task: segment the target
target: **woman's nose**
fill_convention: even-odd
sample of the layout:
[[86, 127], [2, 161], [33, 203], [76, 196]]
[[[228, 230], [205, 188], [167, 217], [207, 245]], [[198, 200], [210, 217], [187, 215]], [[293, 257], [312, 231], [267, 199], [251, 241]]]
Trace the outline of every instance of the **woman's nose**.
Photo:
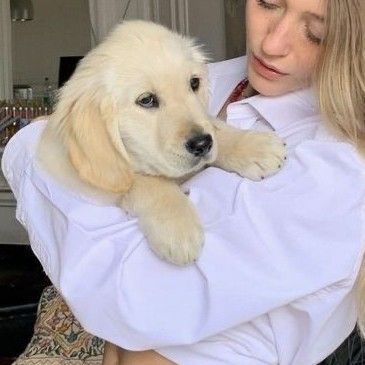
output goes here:
[[275, 56], [279, 57], [286, 56], [290, 53], [291, 49], [291, 42], [293, 35], [289, 20], [285, 18], [283, 18], [271, 24], [268, 28], [267, 33], [262, 43], [262, 49], [264, 53], [268, 56]]

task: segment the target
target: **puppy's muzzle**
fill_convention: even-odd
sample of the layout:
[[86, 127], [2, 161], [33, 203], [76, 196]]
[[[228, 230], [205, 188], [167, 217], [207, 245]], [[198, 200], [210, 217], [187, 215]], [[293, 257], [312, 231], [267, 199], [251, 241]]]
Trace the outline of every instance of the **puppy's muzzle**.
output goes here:
[[186, 142], [185, 146], [188, 152], [192, 154], [196, 157], [203, 157], [208, 154], [211, 149], [213, 145], [213, 139], [211, 135], [209, 134], [201, 134], [195, 136], [191, 138]]

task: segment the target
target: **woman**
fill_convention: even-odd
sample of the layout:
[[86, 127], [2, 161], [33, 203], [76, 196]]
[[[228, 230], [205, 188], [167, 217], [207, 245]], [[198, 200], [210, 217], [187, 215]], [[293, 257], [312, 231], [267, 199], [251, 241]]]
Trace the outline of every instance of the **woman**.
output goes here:
[[[5, 173], [18, 199], [18, 217], [27, 226], [34, 250], [53, 282], [61, 292], [86, 330], [130, 350], [156, 350], [139, 352], [125, 351], [120, 353], [122, 364], [283, 364], [317, 364], [338, 347], [354, 328], [358, 312], [362, 323], [362, 306], [357, 312], [355, 283], [359, 275], [364, 249], [363, 207], [365, 200], [364, 162], [357, 150], [362, 148], [365, 110], [364, 29], [364, 0], [247, 0], [248, 57], [210, 65], [211, 112], [226, 117], [229, 124], [243, 128], [274, 130], [287, 142], [290, 157], [280, 173], [258, 184], [214, 168], [207, 169], [186, 184], [205, 226], [207, 243], [198, 262], [187, 268], [179, 268], [160, 261], [149, 250], [135, 224], [118, 225], [113, 219], [120, 218], [110, 207], [108, 212], [80, 201], [77, 210], [69, 210], [67, 192], [51, 188], [32, 168], [32, 155], [24, 156], [36, 142], [39, 127], [35, 125], [16, 136], [8, 146], [3, 162]], [[242, 100], [250, 88], [243, 88], [246, 69], [250, 87], [257, 95]], [[316, 84], [322, 117], [318, 111], [312, 89]]]

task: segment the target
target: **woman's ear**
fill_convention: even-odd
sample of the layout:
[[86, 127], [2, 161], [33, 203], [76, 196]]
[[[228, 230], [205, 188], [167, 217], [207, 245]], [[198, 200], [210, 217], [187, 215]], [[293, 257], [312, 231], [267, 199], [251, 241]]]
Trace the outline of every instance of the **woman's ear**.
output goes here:
[[82, 180], [96, 187], [110, 192], [123, 194], [129, 190], [133, 182], [133, 171], [128, 161], [128, 156], [118, 132], [118, 126], [116, 109], [111, 100], [100, 100], [100, 93], [97, 91], [94, 95], [90, 95], [86, 92], [74, 101], [61, 100], [53, 117], [61, 116], [60, 131], [63, 136], [63, 141], [72, 164], [77, 171]]

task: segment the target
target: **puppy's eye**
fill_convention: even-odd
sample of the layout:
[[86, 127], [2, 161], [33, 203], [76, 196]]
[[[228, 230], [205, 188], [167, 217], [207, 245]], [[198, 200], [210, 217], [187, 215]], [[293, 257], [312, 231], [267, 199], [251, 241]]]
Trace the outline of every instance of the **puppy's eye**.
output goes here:
[[190, 84], [191, 88], [194, 92], [198, 90], [200, 85], [200, 79], [197, 77], [193, 77], [192, 79], [191, 77]]
[[136, 101], [137, 104], [145, 108], [156, 108], [159, 106], [159, 102], [157, 96], [153, 94], [149, 93], [145, 93], [138, 97], [138, 98]]

